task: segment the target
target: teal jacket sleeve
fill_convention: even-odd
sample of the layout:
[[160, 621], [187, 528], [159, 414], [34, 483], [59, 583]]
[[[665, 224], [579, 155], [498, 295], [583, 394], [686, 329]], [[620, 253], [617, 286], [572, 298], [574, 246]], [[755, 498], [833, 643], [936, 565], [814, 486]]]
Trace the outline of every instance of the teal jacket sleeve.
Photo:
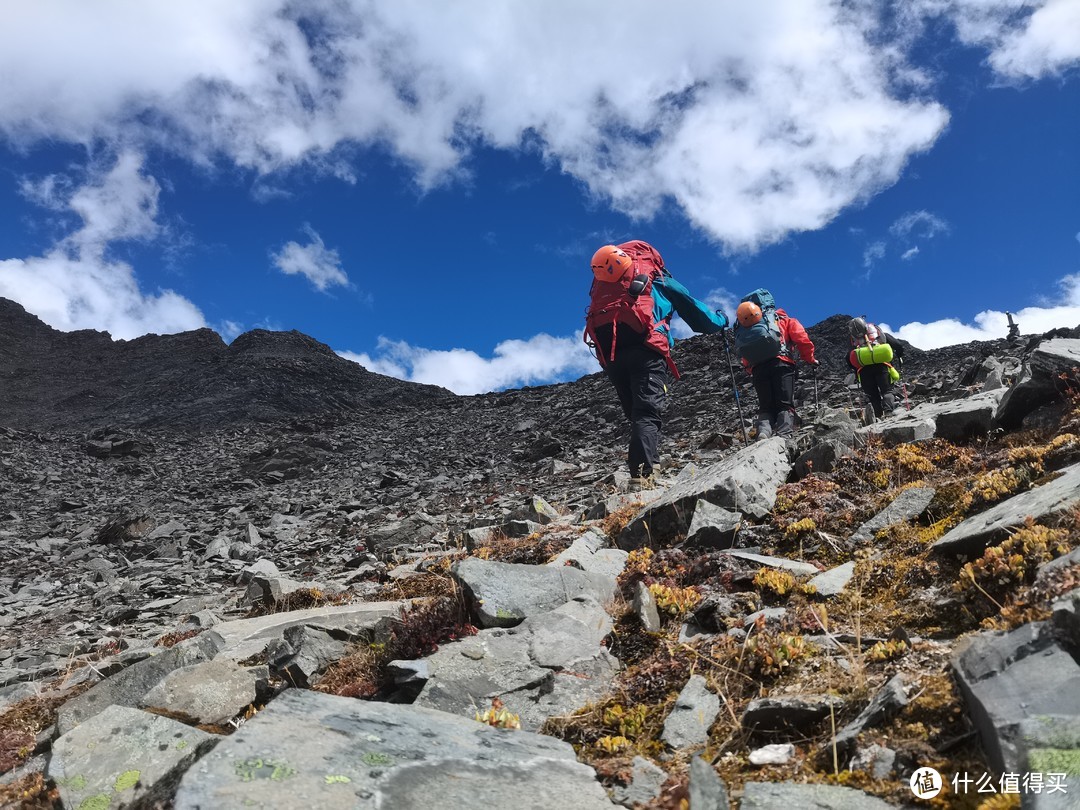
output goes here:
[[706, 334], [718, 332], [727, 327], [729, 321], [724, 314], [718, 310], [714, 310], [692, 296], [684, 286], [669, 275], [665, 273], [663, 277], [655, 281], [653, 286], [662, 285], [662, 293], [682, 319], [696, 332]]

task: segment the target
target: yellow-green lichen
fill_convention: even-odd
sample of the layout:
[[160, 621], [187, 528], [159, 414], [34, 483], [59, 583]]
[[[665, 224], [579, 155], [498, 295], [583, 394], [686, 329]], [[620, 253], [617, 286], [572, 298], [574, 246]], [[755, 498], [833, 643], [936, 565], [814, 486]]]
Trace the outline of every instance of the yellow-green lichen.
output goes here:
[[114, 791], [118, 792], [135, 787], [139, 780], [141, 774], [139, 770], [128, 770], [117, 777], [114, 784]]
[[1080, 775], [1080, 750], [1076, 749], [1042, 748], [1031, 749], [1028, 755], [1029, 764], [1031, 772], [1040, 772], [1044, 774], [1053, 773], [1062, 773], [1070, 775]]

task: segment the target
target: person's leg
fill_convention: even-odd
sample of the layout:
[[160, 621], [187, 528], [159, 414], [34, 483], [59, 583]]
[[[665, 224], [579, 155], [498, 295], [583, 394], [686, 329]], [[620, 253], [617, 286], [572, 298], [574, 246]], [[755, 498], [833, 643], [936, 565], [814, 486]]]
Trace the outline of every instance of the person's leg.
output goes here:
[[893, 390], [893, 384], [889, 374], [889, 370], [887, 366], [881, 364], [878, 379], [878, 390], [880, 394], [884, 415], [892, 412], [896, 409], [896, 400]]
[[776, 412], [775, 422], [777, 435], [789, 435], [795, 430], [795, 406], [794, 395], [797, 372], [796, 367], [792, 364], [779, 361], [774, 372], [774, 392]]
[[870, 402], [874, 416], [880, 418], [883, 413], [881, 394], [879, 388], [879, 371], [884, 369], [884, 366], [877, 365], [864, 367], [860, 373], [860, 385]]
[[630, 371], [625, 363], [614, 361], [604, 366], [604, 371], [616, 391], [622, 409], [627, 419], [631, 419], [633, 400]]
[[752, 371], [753, 384], [758, 398], [758, 412], [755, 426], [758, 440], [768, 438], [772, 435], [772, 421], [776, 414], [773, 378], [773, 368], [776, 361], [766, 361], [754, 367]]
[[665, 359], [657, 353], [647, 349], [641, 349], [634, 352], [631, 387], [633, 399], [631, 417], [631, 433], [628, 457], [631, 473], [635, 477], [649, 477], [660, 459], [658, 449], [663, 417], [667, 405], [669, 372]]

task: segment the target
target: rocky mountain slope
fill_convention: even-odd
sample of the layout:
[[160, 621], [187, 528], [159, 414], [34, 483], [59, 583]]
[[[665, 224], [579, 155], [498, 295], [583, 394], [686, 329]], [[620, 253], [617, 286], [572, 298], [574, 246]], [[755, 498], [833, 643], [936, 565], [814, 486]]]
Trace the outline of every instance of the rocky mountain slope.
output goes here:
[[[845, 386], [846, 317], [837, 315], [810, 329], [825, 366], [799, 383], [804, 426], [795, 440], [743, 444], [726, 352], [718, 335], [682, 341], [659, 489], [624, 493], [626, 427], [607, 383], [599, 374], [561, 385], [466, 397], [369, 374], [299, 333], [249, 333], [227, 347], [208, 331], [114, 343], [101, 333], [56, 333], [6, 301], [0, 306], [0, 677], [0, 797], [14, 806], [437, 806], [680, 807], [867, 806], [914, 801], [907, 780], [921, 766], [996, 779], [1011, 772], [1065, 773], [1078, 797], [1076, 707], [1063, 697], [1080, 673], [1075, 615], [1080, 527], [1079, 331], [908, 354], [905, 376], [911, 412], [861, 427], [859, 394]], [[946, 785], [937, 806], [976, 806], [987, 796]], [[746, 417], [755, 401], [746, 377], [734, 372]], [[1025, 793], [1033, 807], [1061, 795]]]

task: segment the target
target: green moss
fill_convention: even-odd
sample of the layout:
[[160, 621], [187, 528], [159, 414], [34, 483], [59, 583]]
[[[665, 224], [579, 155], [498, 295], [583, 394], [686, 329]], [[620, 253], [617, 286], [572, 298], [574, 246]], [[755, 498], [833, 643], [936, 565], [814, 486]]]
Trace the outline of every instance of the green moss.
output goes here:
[[1071, 775], [1080, 775], [1080, 749], [1037, 748], [1031, 750], [1028, 755], [1029, 767], [1032, 772], [1051, 773], [1063, 773]]
[[352, 782], [349, 777], [342, 775], [325, 775], [326, 785], [339, 784], [346, 784]]
[[105, 794], [98, 794], [86, 798], [78, 805], [78, 810], [108, 810], [110, 803], [110, 797]]

